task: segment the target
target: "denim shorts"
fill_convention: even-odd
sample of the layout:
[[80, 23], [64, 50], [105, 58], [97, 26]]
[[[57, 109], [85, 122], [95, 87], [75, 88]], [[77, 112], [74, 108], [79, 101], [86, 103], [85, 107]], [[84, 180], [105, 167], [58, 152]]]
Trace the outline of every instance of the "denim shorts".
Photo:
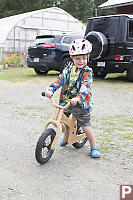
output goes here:
[[74, 115], [77, 120], [77, 124], [82, 127], [85, 126], [89, 126], [89, 127], [91, 126], [90, 119], [90, 113], [87, 113], [83, 112], [83, 111], [80, 105], [72, 106], [71, 104], [70, 107], [68, 109], [64, 110], [64, 113], [68, 118], [72, 112], [73, 116]]

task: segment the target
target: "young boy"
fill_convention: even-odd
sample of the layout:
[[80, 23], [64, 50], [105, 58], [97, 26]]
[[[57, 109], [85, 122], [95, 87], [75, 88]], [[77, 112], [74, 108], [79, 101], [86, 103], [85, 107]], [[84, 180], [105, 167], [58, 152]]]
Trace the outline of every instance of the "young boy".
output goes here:
[[[51, 97], [56, 90], [61, 86], [62, 86], [59, 104], [63, 106], [68, 102], [70, 102], [70, 106], [67, 110], [63, 111], [67, 114], [65, 115], [72, 113], [76, 117], [79, 127], [80, 125], [87, 136], [87, 137], [90, 143], [91, 149], [91, 150], [90, 154], [92, 158], [98, 158], [101, 156], [99, 150], [96, 145], [96, 141], [95, 136], [91, 127], [90, 120], [90, 113], [92, 109], [92, 96], [91, 91], [92, 79], [92, 69], [87, 66], [87, 63], [89, 59], [89, 55], [92, 50], [92, 46], [90, 42], [88, 40], [82, 39], [76, 39], [76, 40], [72, 42], [70, 46], [69, 53], [73, 61], [74, 65], [66, 68], [63, 71], [55, 81], [51, 83], [48, 89], [45, 94], [46, 97], [51, 98]], [[61, 146], [63, 146], [67, 145], [67, 141], [62, 140], [61, 142]], [[81, 105], [77, 104], [77, 102], [81, 102]]]

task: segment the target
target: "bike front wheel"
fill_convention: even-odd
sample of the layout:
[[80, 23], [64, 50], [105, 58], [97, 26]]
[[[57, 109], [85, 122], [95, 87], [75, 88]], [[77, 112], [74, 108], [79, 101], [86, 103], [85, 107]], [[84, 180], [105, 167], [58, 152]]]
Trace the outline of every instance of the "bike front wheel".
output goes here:
[[51, 146], [56, 134], [55, 130], [51, 128], [49, 128], [45, 130], [39, 138], [36, 146], [35, 153], [35, 157], [38, 163], [39, 162], [41, 164], [43, 164], [47, 162], [51, 157], [53, 154], [54, 150], [51, 149]]

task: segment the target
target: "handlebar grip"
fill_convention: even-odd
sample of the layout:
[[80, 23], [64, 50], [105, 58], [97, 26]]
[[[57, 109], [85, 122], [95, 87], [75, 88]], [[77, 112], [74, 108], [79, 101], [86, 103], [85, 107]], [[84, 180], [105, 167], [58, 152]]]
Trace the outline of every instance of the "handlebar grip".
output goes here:
[[45, 92], [42, 92], [42, 96], [45, 96]]

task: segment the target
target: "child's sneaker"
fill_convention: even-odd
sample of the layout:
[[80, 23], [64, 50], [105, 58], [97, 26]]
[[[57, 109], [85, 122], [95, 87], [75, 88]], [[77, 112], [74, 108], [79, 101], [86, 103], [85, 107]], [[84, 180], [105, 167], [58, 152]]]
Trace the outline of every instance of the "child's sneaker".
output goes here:
[[91, 153], [90, 154], [92, 158], [100, 158], [101, 156], [101, 155], [98, 148], [96, 148], [92, 147], [91, 149]]
[[69, 143], [67, 142], [63, 142], [63, 138], [60, 143], [60, 146], [63, 147], [67, 145]]

